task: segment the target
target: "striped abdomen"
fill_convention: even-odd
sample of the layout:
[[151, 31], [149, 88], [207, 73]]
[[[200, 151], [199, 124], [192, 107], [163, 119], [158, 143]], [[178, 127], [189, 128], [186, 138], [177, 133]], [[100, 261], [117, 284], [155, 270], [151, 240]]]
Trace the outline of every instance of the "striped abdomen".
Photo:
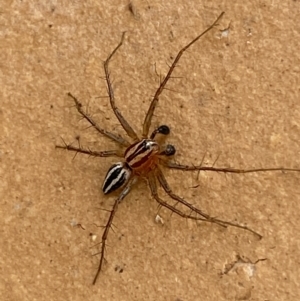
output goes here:
[[121, 187], [126, 184], [129, 179], [131, 175], [131, 170], [127, 164], [123, 162], [119, 162], [111, 166], [106, 175], [102, 188], [102, 189], [105, 195]]

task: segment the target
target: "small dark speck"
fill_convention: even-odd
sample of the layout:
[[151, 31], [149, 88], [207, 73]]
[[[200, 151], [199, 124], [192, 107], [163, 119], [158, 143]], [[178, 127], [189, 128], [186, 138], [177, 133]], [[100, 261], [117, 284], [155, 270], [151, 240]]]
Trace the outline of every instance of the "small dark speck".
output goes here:
[[140, 15], [137, 10], [135, 6], [131, 1], [128, 5], [128, 9], [130, 12], [137, 20], [140, 19]]
[[116, 272], [123, 273], [124, 269], [121, 267], [117, 265], [114, 269], [115, 271]]
[[50, 24], [48, 26], [49, 28], [53, 28], [51, 27], [54, 25]]
[[53, 105], [51, 103], [50, 108], [51, 109], [53, 109]]

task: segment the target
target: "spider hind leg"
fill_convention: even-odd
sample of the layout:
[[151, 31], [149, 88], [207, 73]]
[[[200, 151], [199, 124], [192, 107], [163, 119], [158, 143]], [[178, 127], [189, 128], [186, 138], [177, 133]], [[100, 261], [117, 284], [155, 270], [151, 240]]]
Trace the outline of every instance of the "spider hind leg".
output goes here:
[[107, 238], [110, 230], [112, 226], [113, 220], [117, 211], [118, 207], [120, 203], [126, 196], [130, 191], [132, 186], [135, 184], [137, 179], [134, 177], [132, 177], [127, 184], [118, 197], [115, 201], [110, 213], [109, 217], [105, 226], [104, 233], [103, 231], [101, 242], [100, 259], [97, 271], [93, 281], [94, 286], [102, 269], [104, 260], [105, 260], [105, 250]]
[[[248, 227], [237, 223], [225, 221], [217, 218], [212, 217], [206, 213], [184, 200], [184, 199], [173, 193], [162, 172], [158, 166], [155, 172], [155, 177], [154, 175], [149, 183], [151, 190], [152, 196], [157, 200], [160, 205], [165, 207], [169, 209], [175, 213], [183, 217], [191, 219], [203, 221], [217, 224], [223, 227], [230, 226], [242, 229], [250, 232], [257, 236], [260, 240], [263, 237], [260, 234]], [[191, 214], [186, 214], [181, 211], [177, 208], [161, 200], [158, 196], [157, 191], [156, 182], [155, 178], [157, 178], [160, 184], [169, 197], [174, 200], [181, 204], [185, 207], [191, 210]], [[193, 216], [192, 213], [196, 213], [196, 216]]]

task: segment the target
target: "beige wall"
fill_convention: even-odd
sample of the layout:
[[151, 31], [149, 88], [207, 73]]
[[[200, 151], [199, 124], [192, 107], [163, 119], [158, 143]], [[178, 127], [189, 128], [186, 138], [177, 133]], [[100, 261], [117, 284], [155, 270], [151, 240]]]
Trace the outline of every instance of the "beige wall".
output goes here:
[[[144, 181], [139, 184], [119, 207], [108, 241], [107, 262], [95, 287], [91, 285], [98, 263], [98, 246], [92, 247], [101, 240], [102, 227], [109, 214], [99, 208], [110, 209], [115, 196], [104, 197], [101, 191], [102, 180], [114, 158], [91, 158], [79, 154], [72, 160], [74, 153], [54, 149], [61, 142], [61, 138], [76, 145], [76, 136], [80, 136], [80, 144], [95, 150], [115, 149], [115, 144], [100, 136], [80, 119], [67, 92], [71, 92], [79, 98], [100, 125], [119, 134], [125, 135], [110, 108], [106, 93], [102, 62], [118, 43], [123, 31], [127, 31], [124, 44], [111, 63], [111, 74], [114, 84], [117, 106], [140, 134], [145, 113], [159, 83], [158, 73], [164, 75], [178, 50], [213, 22], [223, 10], [225, 14], [219, 25], [185, 53], [174, 74], [178, 79], [172, 79], [161, 97], [152, 125], [168, 124], [172, 131], [168, 141], [177, 147], [177, 162], [199, 164], [205, 154], [204, 164], [212, 165], [219, 156], [215, 166], [243, 168], [280, 166], [300, 168], [299, 144], [300, 130], [299, 73], [300, 47], [299, 1], [214, 1], [176, 1], [133, 1], [133, 14], [125, 1], [55, 1], [38, 4], [34, 1], [5, 1], [0, 8], [0, 216], [1, 220], [0, 287], [1, 300], [278, 300], [296, 300], [299, 295], [299, 228], [300, 174], [279, 172], [242, 175], [227, 175], [215, 173], [189, 173], [166, 171], [166, 177], [176, 193], [213, 216], [246, 224], [264, 235], [260, 242], [251, 234], [233, 228], [223, 229], [217, 226], [184, 220], [164, 210], [159, 211], [165, 224], [154, 223], [157, 207]], [[237, 254], [244, 259], [235, 264]]]

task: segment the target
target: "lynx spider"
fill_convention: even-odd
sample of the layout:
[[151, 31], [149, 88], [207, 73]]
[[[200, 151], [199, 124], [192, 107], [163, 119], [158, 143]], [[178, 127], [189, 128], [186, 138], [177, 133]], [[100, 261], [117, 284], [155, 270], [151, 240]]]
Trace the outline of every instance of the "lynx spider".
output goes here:
[[[121, 147], [126, 148], [125, 153], [118, 150], [100, 151], [100, 152], [82, 148], [81, 146], [75, 147], [70, 144], [58, 145], [55, 147], [96, 157], [118, 157], [123, 159], [122, 161], [112, 165], [105, 178], [102, 189], [105, 195], [122, 187], [121, 192], [115, 201], [106, 224], [102, 235], [99, 265], [95, 276], [93, 282], [95, 284], [100, 273], [103, 265], [107, 237], [119, 204], [130, 191], [138, 178], [143, 178], [147, 180], [152, 196], [158, 203], [160, 207], [165, 207], [182, 217], [217, 224], [224, 227], [231, 226], [246, 230], [261, 238], [261, 235], [246, 226], [212, 217], [181, 198], [172, 191], [162, 171], [161, 166], [173, 169], [188, 171], [213, 171], [225, 173], [250, 173], [268, 171], [300, 171], [300, 169], [281, 168], [251, 169], [218, 168], [199, 165], [190, 166], [179, 164], [171, 160], [176, 151], [174, 145], [168, 145], [162, 146], [155, 140], [156, 134], [168, 135], [170, 131], [169, 127], [165, 125], [160, 126], [154, 130], [149, 137], [149, 132], [152, 118], [160, 96], [172, 74], [176, 66], [184, 52], [204, 35], [217, 25], [218, 21], [222, 18], [224, 12], [222, 12], [214, 23], [179, 51], [171, 66], [167, 74], [160, 84], [152, 100], [149, 108], [145, 117], [143, 125], [142, 138], [140, 139], [136, 133], [120, 112], [115, 103], [114, 95], [108, 67], [110, 61], [122, 44], [124, 39], [125, 33], [122, 34], [121, 40], [117, 46], [108, 57], [104, 63], [104, 69], [110, 103], [112, 110], [127, 134], [134, 142], [130, 144], [127, 140], [120, 136], [112, 133], [98, 126], [89, 114], [82, 109], [82, 104], [71, 93], [67, 93], [74, 101], [76, 108], [80, 115], [90, 123], [100, 134], [105, 136], [118, 143]], [[157, 187], [157, 181], [170, 198], [183, 205], [197, 215], [186, 214], [174, 206], [170, 205], [159, 197]]]

